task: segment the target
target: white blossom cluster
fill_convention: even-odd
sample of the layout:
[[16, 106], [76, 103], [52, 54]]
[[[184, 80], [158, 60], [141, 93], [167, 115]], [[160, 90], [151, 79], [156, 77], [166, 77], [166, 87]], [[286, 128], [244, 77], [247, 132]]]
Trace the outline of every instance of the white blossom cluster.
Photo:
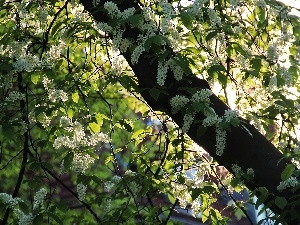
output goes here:
[[234, 164], [232, 165], [232, 169], [233, 171], [235, 176], [239, 178], [241, 177], [243, 173], [241, 167], [236, 164]]
[[85, 170], [88, 168], [90, 164], [94, 163], [95, 159], [93, 158], [88, 154], [79, 153], [75, 153], [73, 159], [70, 169], [74, 171], [79, 174], [81, 173], [85, 173]]
[[203, 16], [203, 7], [205, 3], [207, 3], [208, 0], [196, 0], [191, 3], [193, 4], [190, 4], [187, 10], [188, 13], [190, 13], [195, 16], [199, 16], [201, 19]]
[[[108, 192], [120, 182], [121, 178], [121, 177], [116, 175], [113, 177], [108, 181], [104, 182], [104, 191], [107, 192]], [[129, 175], [130, 177], [130, 175], [127, 171], [127, 175]]]
[[194, 102], [204, 102], [208, 103], [210, 102], [209, 97], [213, 94], [211, 90], [209, 89], [200, 89], [202, 90], [198, 91], [192, 95], [192, 96], [191, 100]]
[[[22, 199], [18, 198], [14, 198], [10, 195], [6, 193], [0, 193], [0, 198], [7, 204], [9, 208], [13, 209], [14, 214], [16, 215], [19, 221], [18, 222], [19, 225], [31, 225], [35, 217], [32, 213], [26, 214], [21, 210], [20, 209], [16, 209], [15, 206], [20, 202], [24, 202]], [[43, 208], [43, 204], [47, 191], [43, 188], [41, 188], [34, 196], [33, 205], [33, 209], [34, 211]]]
[[0, 193], [0, 197], [5, 203], [6, 205], [7, 203], [8, 207], [13, 208], [20, 202], [22, 202], [24, 201], [20, 198], [13, 198], [12, 195], [5, 193]]
[[[191, 189], [199, 188], [203, 188], [204, 184], [205, 186], [204, 178], [206, 174], [210, 167], [210, 163], [198, 162], [191, 168], [187, 170], [183, 169], [183, 171], [181, 167], [179, 172], [176, 168], [175, 177], [180, 176], [178, 175], [182, 176], [186, 179], [185, 180], [184, 184], [176, 182], [172, 182], [171, 185], [171, 192], [174, 198], [178, 199], [179, 200], [179, 204], [181, 208], [186, 209], [188, 205], [191, 205], [192, 211], [192, 216], [197, 217], [199, 213], [199, 210], [201, 206], [201, 202], [200, 198], [197, 198], [192, 201], [191, 193]], [[193, 160], [193, 156], [192, 155], [190, 160], [194, 161]]]
[[[183, 71], [181, 67], [177, 65], [175, 61], [173, 59], [169, 59], [167, 63], [171, 69], [173, 73], [176, 80], [178, 81], [182, 79], [184, 71], [183, 73]], [[158, 83], [159, 85], [159, 82]]]
[[71, 3], [73, 3], [70, 12], [71, 10], [71, 14], [76, 18], [74, 18], [74, 22], [78, 22], [85, 21], [87, 17], [87, 13], [84, 13], [84, 9], [83, 5], [73, 2]]
[[206, 118], [202, 121], [202, 123], [204, 127], [213, 126], [219, 124], [221, 121], [222, 123], [222, 118], [218, 116], [214, 113], [204, 113], [206, 114]]
[[23, 71], [32, 72], [33, 70], [47, 68], [52, 68], [55, 62], [59, 59], [60, 59], [60, 55], [62, 50], [65, 46], [66, 45], [65, 43], [61, 41], [58, 45], [53, 45], [51, 46], [49, 51], [46, 52], [44, 56], [40, 59], [35, 55], [31, 54], [28, 50], [29, 47], [31, 43], [30, 41], [26, 42], [20, 41], [22, 42], [14, 41], [16, 42], [12, 42], [2, 51], [8, 52], [8, 54], [13, 60], [13, 64], [12, 64], [15, 71]]
[[18, 224], [21, 225], [29, 225], [33, 224], [34, 217], [32, 213], [26, 214], [22, 211], [19, 209], [14, 209], [13, 211], [14, 213], [17, 217], [19, 221]]
[[238, 5], [240, 2], [240, 0], [230, 0], [230, 2], [231, 8], [235, 9]]
[[105, 33], [107, 32], [109, 33], [113, 31], [113, 28], [109, 25], [107, 23], [101, 22], [96, 22], [95, 24], [94, 22], [94, 26], [98, 31], [99, 29], [100, 34], [101, 32]]
[[158, 63], [157, 78], [157, 84], [161, 86], [163, 86], [165, 82], [166, 77], [167, 75], [168, 65], [163, 63], [164, 62], [160, 62]]
[[85, 185], [81, 183], [80, 183], [78, 184], [77, 185], [77, 190], [78, 198], [80, 201], [84, 201], [86, 194], [87, 189], [87, 185]]
[[227, 109], [229, 110], [225, 110], [224, 116], [225, 120], [225, 122], [229, 122], [232, 120], [230, 119], [237, 118], [239, 116], [239, 112], [235, 110], [233, 110]]
[[[240, 178], [245, 174], [242, 170], [241, 167], [236, 164], [233, 164], [232, 167], [231, 167], [235, 176], [235, 177]], [[254, 176], [254, 170], [252, 168], [248, 168], [246, 174]]]
[[143, 45], [144, 44], [140, 44], [136, 47], [135, 48], [133, 52], [132, 51], [131, 60], [132, 64], [136, 64], [137, 63], [139, 58], [143, 51], [145, 51], [145, 49]]
[[275, 43], [270, 43], [267, 50], [267, 58], [273, 62], [277, 62], [279, 55], [279, 53], [277, 51], [277, 44]]
[[210, 20], [212, 27], [216, 28], [220, 26], [221, 26], [221, 20], [217, 14], [216, 13], [214, 9], [210, 8], [207, 9], [207, 10]]
[[281, 181], [279, 185], [277, 186], [277, 190], [279, 191], [283, 191], [285, 189], [289, 187], [294, 187], [298, 185], [299, 183], [297, 179], [298, 178], [291, 176], [293, 177], [291, 177], [284, 181]]
[[268, 86], [269, 89], [272, 93], [272, 91], [277, 90], [277, 77], [276, 76], [272, 76], [270, 79]]
[[171, 184], [173, 192], [174, 197], [179, 200], [179, 204], [181, 208], [185, 209], [186, 208], [188, 203], [189, 203], [189, 199], [191, 199], [191, 193], [187, 190], [186, 185], [172, 182]]
[[131, 16], [135, 13], [135, 8], [129, 8], [121, 12], [118, 7], [114, 2], [108, 1], [110, 2], [105, 2], [104, 7], [108, 12], [108, 13], [112, 18], [121, 19], [125, 20], [126, 19]]
[[199, 198], [197, 198], [192, 202], [191, 206], [192, 210], [192, 216], [196, 218], [198, 217], [196, 216], [198, 216], [200, 212], [201, 202]]
[[61, 40], [58, 45], [52, 45], [43, 58], [40, 62], [40, 66], [43, 68], [52, 68], [56, 61], [60, 59], [61, 58], [61, 54], [63, 50], [66, 46], [66, 43]]
[[41, 188], [39, 191], [38, 190], [34, 196], [33, 206], [33, 210], [36, 210], [40, 208], [43, 208], [43, 203], [46, 196], [47, 192], [45, 188]]
[[72, 149], [77, 149], [83, 146], [95, 146], [101, 142], [108, 143], [109, 143], [110, 139], [109, 138], [106, 134], [99, 132], [97, 132], [87, 137], [86, 136], [83, 127], [79, 122], [75, 121], [76, 122], [71, 122], [71, 120], [64, 116], [63, 116], [60, 121], [60, 126], [64, 127], [67, 132], [74, 135], [67, 136], [69, 135], [63, 136], [58, 136], [54, 141], [53, 147], [58, 150], [60, 147], [64, 147]]
[[174, 114], [178, 113], [178, 111], [186, 106], [189, 102], [190, 101], [189, 98], [186, 97], [182, 95], [177, 95], [173, 97], [172, 97], [170, 101], [171, 108], [172, 114]]
[[124, 57], [120, 55], [115, 57], [112, 60], [112, 65], [111, 63], [112, 69], [111, 71], [114, 75], [119, 76], [120, 76], [124, 70], [124, 64], [123, 66], [124, 61]]
[[192, 123], [193, 123], [195, 114], [193, 113], [185, 113], [183, 120], [183, 123], [182, 130], [185, 134], [186, 133], [188, 132]]
[[55, 88], [53, 81], [54, 80], [51, 80], [46, 77], [44, 77], [42, 82], [46, 91], [47, 91], [49, 100], [52, 102], [57, 102], [55, 101], [62, 100], [60, 101], [64, 102], [68, 100], [68, 96], [67, 93], [62, 90], [56, 89]]
[[24, 99], [25, 95], [24, 97], [24, 94], [17, 91], [11, 91], [7, 97], [6, 96], [5, 101], [15, 102], [16, 101]]
[[225, 148], [226, 138], [226, 130], [221, 129], [219, 126], [216, 126], [216, 153], [219, 157], [220, 156], [223, 154]]

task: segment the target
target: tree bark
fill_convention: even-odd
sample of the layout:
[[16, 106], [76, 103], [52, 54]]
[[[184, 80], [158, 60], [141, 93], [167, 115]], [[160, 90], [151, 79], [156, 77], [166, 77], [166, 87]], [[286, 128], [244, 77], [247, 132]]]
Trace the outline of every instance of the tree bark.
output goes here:
[[[236, 127], [231, 127], [231, 131], [227, 132], [226, 143], [224, 153], [220, 156], [216, 155], [216, 135], [214, 127], [208, 127], [207, 131], [200, 137], [197, 134], [198, 124], [192, 124], [187, 134], [194, 141], [201, 146], [221, 165], [222, 165], [232, 172], [232, 165], [236, 164], [240, 166], [244, 172], [249, 168], [254, 169], [254, 180], [244, 183], [250, 190], [254, 190], [260, 187], [266, 187], [271, 194], [268, 199], [269, 203], [275, 200], [277, 196], [285, 197], [289, 203], [295, 202], [299, 191], [294, 193], [289, 189], [279, 192], [277, 187], [281, 181], [281, 172], [285, 169], [286, 165], [292, 163], [287, 159], [285, 159], [281, 152], [250, 124], [241, 118], [243, 124], [248, 130], [248, 131], [240, 126]], [[148, 58], [154, 54], [150, 52], [143, 52], [139, 59], [137, 64], [131, 64], [131, 53], [128, 51], [123, 54], [138, 79], [140, 92], [143, 98], [153, 110], [162, 109], [178, 124], [182, 124], [183, 119], [183, 115], [179, 113], [172, 115], [169, 100], [176, 95], [184, 95], [185, 91], [179, 88], [186, 87], [201, 89], [210, 88], [207, 82], [192, 75], [187, 79], [176, 81], [171, 71], [169, 69], [165, 85], [167, 93], [159, 95], [157, 101], [150, 95], [149, 90], [157, 85], [156, 75], [157, 73], [158, 59]], [[96, 21], [103, 22], [108, 22], [110, 19], [104, 10], [100, 11], [105, 1], [102, 0], [97, 8], [93, 7], [91, 0], [80, 0], [86, 10], [90, 12]], [[215, 95], [210, 98], [212, 107], [219, 116], [223, 116], [225, 111], [230, 108]], [[293, 207], [285, 208], [287, 215], [283, 215], [286, 222], [291, 222], [296, 225], [295, 219], [291, 216], [298, 214], [296, 212], [300, 210], [299, 204], [294, 203]], [[129, 38], [136, 39], [140, 31], [128, 25], [123, 35], [124, 38]], [[122, 3], [118, 4], [120, 11], [130, 7], [134, 7], [138, 10], [140, 10], [136, 0], [127, 0]], [[283, 211], [274, 204], [270, 204], [270, 209], [274, 212], [280, 215]], [[195, 120], [200, 120], [205, 117], [200, 113], [195, 116]]]

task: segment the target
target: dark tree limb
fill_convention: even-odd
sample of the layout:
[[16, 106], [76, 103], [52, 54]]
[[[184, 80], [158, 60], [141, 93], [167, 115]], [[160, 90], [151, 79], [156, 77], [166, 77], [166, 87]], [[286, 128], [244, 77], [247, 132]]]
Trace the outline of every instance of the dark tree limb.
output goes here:
[[[270, 209], [284, 218], [286, 222], [294, 221], [289, 224], [296, 224], [295, 218], [291, 215], [296, 215], [300, 210], [299, 203], [296, 202], [300, 191], [294, 193], [289, 189], [280, 192], [276, 189], [281, 180], [281, 174], [287, 164], [292, 163], [287, 159], [285, 159], [281, 152], [251, 125], [246, 121], [241, 118], [245, 128], [240, 127], [232, 127], [230, 132], [227, 132], [226, 143], [224, 153], [220, 156], [216, 155], [216, 135], [214, 127], [209, 127], [203, 136], [198, 137], [197, 132], [198, 124], [192, 124], [187, 134], [197, 143], [201, 146], [217, 161], [232, 173], [232, 164], [238, 164], [244, 172], [249, 168], [254, 169], [254, 180], [250, 181], [245, 181], [245, 185], [251, 190], [255, 190], [260, 187], [266, 187], [270, 194], [268, 202], [276, 200], [276, 196], [285, 197], [289, 203], [293, 202], [296, 204], [289, 204], [290, 208], [285, 208], [286, 216], [282, 215], [283, 211], [274, 204], [270, 204]], [[207, 82], [192, 75], [180, 81], [176, 81], [171, 71], [168, 71], [167, 78], [164, 87], [168, 94], [160, 94], [158, 100], [153, 99], [148, 91], [157, 85], [156, 77], [157, 71], [158, 59], [150, 60], [154, 53], [148, 52], [143, 52], [139, 59], [138, 63], [133, 65], [131, 62], [131, 53], [128, 51], [123, 54], [133, 71], [138, 80], [141, 95], [145, 100], [154, 110], [161, 109], [169, 115], [178, 124], [182, 124], [183, 115], [179, 113], [175, 114], [171, 114], [171, 108], [169, 101], [173, 96], [187, 94], [180, 88], [185, 87], [204, 89], [210, 88]], [[101, 10], [105, 1], [102, 0], [97, 8], [93, 7], [91, 0], [80, 0], [86, 10], [90, 12], [96, 21], [103, 22], [108, 22], [110, 19], [104, 10]], [[218, 116], [223, 116], [225, 111], [230, 108], [215, 95], [210, 97], [211, 105]], [[136, 39], [139, 33], [139, 30], [128, 25], [123, 35], [124, 38]], [[136, 0], [127, 0], [117, 6], [122, 10], [131, 7], [135, 7], [139, 12], [139, 7]], [[196, 115], [195, 120], [200, 120], [205, 117], [200, 113]]]

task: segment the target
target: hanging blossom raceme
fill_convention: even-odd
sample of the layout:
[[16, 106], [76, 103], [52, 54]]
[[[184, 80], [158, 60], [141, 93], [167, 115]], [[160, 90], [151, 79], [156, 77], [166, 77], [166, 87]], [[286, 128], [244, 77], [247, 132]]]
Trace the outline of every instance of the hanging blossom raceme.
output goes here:
[[5, 203], [6, 205], [7, 203], [8, 207], [13, 208], [20, 202], [22, 202], [24, 201], [20, 198], [13, 198], [12, 195], [5, 193], [0, 193], [0, 197]]
[[87, 189], [87, 185], [82, 185], [84, 184], [80, 183], [78, 185], [77, 183], [77, 188], [78, 198], [80, 201], [84, 201], [86, 194]]
[[43, 188], [41, 189], [37, 192], [36, 193], [34, 196], [33, 209], [34, 210], [36, 210], [40, 208], [43, 208], [43, 203], [47, 193], [46, 189]]
[[203, 126], [206, 127], [210, 126], [214, 126], [216, 130], [216, 155], [222, 155], [225, 148], [226, 140], [226, 130], [221, 127], [219, 123], [224, 122], [231, 124], [235, 126], [238, 124], [238, 119], [239, 113], [235, 110], [225, 110], [224, 114], [221, 118], [215, 113], [214, 109], [209, 106], [210, 102], [209, 97], [213, 94], [211, 90], [207, 89], [202, 90], [198, 91], [192, 95], [190, 99], [188, 97], [181, 95], [177, 95], [170, 99], [171, 110], [173, 114], [178, 113], [181, 109], [184, 113], [182, 131], [186, 133], [189, 129], [194, 120], [195, 113], [186, 112], [185, 110], [190, 103], [191, 102], [199, 102], [204, 103], [205, 107], [201, 111], [206, 117], [202, 122]]
[[56, 89], [54, 84], [53, 81], [54, 80], [51, 80], [46, 77], [44, 77], [42, 82], [46, 91], [47, 91], [49, 100], [52, 102], [57, 102], [55, 101], [61, 100], [62, 102], [66, 102], [68, 100], [68, 96], [67, 93], [62, 90], [58, 89]]
[[64, 147], [72, 149], [77, 149], [81, 147], [88, 146], [95, 146], [101, 142], [105, 143], [109, 143], [110, 139], [107, 135], [101, 132], [97, 132], [86, 137], [86, 135], [83, 127], [79, 122], [75, 121], [76, 122], [71, 122], [67, 117], [63, 116], [60, 121], [61, 124], [68, 133], [72, 134], [73, 135], [58, 136], [54, 141], [53, 147], [58, 150], [60, 147]]

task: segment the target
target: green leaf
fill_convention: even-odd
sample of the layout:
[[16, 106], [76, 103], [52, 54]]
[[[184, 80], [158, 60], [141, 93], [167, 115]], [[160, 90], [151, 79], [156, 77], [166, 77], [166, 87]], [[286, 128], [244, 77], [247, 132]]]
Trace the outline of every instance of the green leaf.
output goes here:
[[141, 22], [139, 21], [143, 21], [143, 15], [139, 14], [136, 14], [128, 17], [128, 21], [135, 27]]
[[132, 132], [133, 130], [133, 125], [131, 121], [129, 120], [121, 120], [117, 122], [121, 125], [121, 127], [125, 129], [129, 132]]
[[268, 197], [262, 194], [257, 198], [257, 200], [255, 204], [255, 209], [259, 209], [257, 208], [262, 205], [265, 201], [267, 198]]
[[131, 139], [135, 139], [140, 136], [140, 135], [144, 133], [144, 129], [140, 129], [136, 131], [132, 134]]
[[74, 93], [72, 93], [72, 100], [76, 103], [78, 103], [79, 98], [79, 94], [76, 92]]
[[97, 123], [93, 122], [91, 123], [89, 123], [89, 127], [92, 132], [94, 133], [98, 133], [100, 131], [101, 127], [101, 125]]
[[108, 156], [105, 160], [105, 162], [106, 166], [109, 162], [113, 162], [114, 161], [114, 157], [112, 155]]
[[227, 84], [227, 78], [224, 74], [220, 73], [218, 73], [218, 80], [222, 85], [226, 86]]
[[202, 126], [204, 125], [199, 125], [197, 129], [197, 137], [200, 137], [204, 135], [207, 129], [207, 127]]
[[288, 164], [285, 168], [281, 174], [281, 179], [284, 181], [291, 177], [293, 173], [295, 170], [295, 165], [293, 164]]
[[282, 197], [278, 197], [275, 199], [275, 203], [280, 209], [284, 209], [285, 207], [288, 203], [286, 199], [287, 198]]
[[268, 190], [264, 187], [260, 187], [258, 188], [260, 192], [260, 193], [264, 195], [264, 196], [268, 196], [269, 194]]
[[215, 65], [211, 66], [207, 71], [208, 73], [211, 77], [214, 77], [215, 74], [219, 74], [219, 72], [224, 71], [225, 73], [226, 69], [223, 65]]
[[184, 12], [182, 11], [179, 16], [180, 16], [182, 22], [184, 26], [190, 30], [193, 28], [193, 18], [192, 18], [190, 13], [186, 12]]
[[193, 201], [197, 198], [199, 197], [200, 193], [202, 193], [202, 189], [200, 188], [195, 188], [197, 189], [192, 189], [192, 195], [191, 193], [192, 201]]
[[192, 104], [192, 108], [193, 108], [195, 112], [202, 112], [204, 109], [204, 104], [201, 102], [193, 102]]
[[185, 178], [183, 176], [179, 176], [178, 179], [177, 179], [180, 184], [184, 184], [185, 182]]
[[64, 167], [65, 169], [69, 169], [70, 168], [73, 161], [74, 154], [72, 153], [74, 152], [69, 152], [64, 158]]
[[168, 194], [168, 198], [172, 205], [173, 203], [174, 205], [176, 198], [175, 200], [174, 196], [169, 193]]
[[29, 212], [29, 208], [25, 202], [19, 202], [18, 205], [20, 210], [24, 212], [26, 214], [30, 213]]
[[207, 209], [203, 211], [202, 214], [201, 218], [203, 223], [204, 223], [209, 219], [210, 211], [211, 210]]
[[152, 98], [156, 100], [157, 101], [160, 94], [160, 90], [154, 87], [152, 88], [151, 88], [149, 92]]
[[7, 139], [11, 139], [15, 135], [14, 128], [11, 124], [5, 124], [7, 125], [3, 125], [2, 130], [2, 132], [5, 138], [6, 137]]
[[31, 79], [32, 83], [36, 85], [38, 82], [40, 78], [40, 74], [36, 73], [32, 73], [34, 74], [31, 74]]
[[230, 183], [232, 187], [234, 187], [238, 186], [238, 185], [240, 181], [240, 179], [236, 177], [232, 179]]
[[144, 47], [147, 52], [149, 52], [149, 51], [153, 44], [159, 46], [161, 46], [161, 35], [157, 35], [153, 36], [147, 39], [144, 44]]
[[33, 225], [38, 225], [43, 224], [43, 214], [40, 214], [36, 216], [33, 221]]
[[50, 212], [47, 212], [47, 215], [51, 218], [57, 222], [55, 223], [61, 224], [59, 225], [63, 225], [64, 224], [62, 220], [55, 214]]
[[213, 31], [209, 33], [208, 33], [205, 39], [207, 41], [208, 41], [214, 37], [218, 34], [218, 31]]
[[182, 143], [182, 139], [174, 139], [172, 142], [172, 146], [175, 147], [181, 144]]

